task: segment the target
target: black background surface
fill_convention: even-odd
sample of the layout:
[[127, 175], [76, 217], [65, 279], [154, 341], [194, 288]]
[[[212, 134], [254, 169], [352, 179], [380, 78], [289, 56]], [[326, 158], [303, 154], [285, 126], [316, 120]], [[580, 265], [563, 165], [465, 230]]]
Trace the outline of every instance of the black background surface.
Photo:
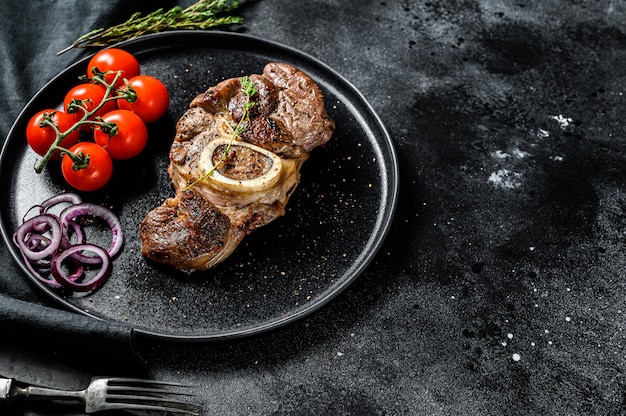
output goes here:
[[[198, 385], [205, 414], [266, 415], [334, 414], [357, 415], [408, 414], [456, 415], [625, 414], [624, 283], [626, 131], [624, 121], [626, 70], [626, 8], [620, 1], [536, 1], [313, 1], [263, 0], [243, 3], [244, 25], [232, 29], [294, 47], [319, 58], [352, 82], [368, 99], [389, 130], [399, 155], [401, 175], [400, 205], [386, 243], [365, 274], [342, 295], [314, 316], [275, 332], [238, 341], [204, 345], [149, 342], [139, 346], [151, 376]], [[136, 9], [128, 1], [10, 1], [3, 2], [0, 30], [0, 134], [3, 138], [29, 98], [56, 74], [89, 51], [73, 51], [58, 57], [54, 54], [91, 28], [118, 23]], [[2, 247], [0, 292], [20, 299], [47, 302], [22, 276]], [[150, 2], [170, 8], [174, 2]]]

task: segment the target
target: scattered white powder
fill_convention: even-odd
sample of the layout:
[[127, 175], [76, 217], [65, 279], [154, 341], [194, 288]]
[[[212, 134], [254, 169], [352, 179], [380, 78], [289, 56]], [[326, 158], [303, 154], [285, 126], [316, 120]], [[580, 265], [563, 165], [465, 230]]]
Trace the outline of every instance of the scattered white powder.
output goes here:
[[512, 151], [512, 155], [517, 158], [520, 159], [526, 158], [526, 157], [530, 156], [530, 153], [523, 151], [519, 149], [513, 149]]
[[522, 179], [521, 181], [522, 173], [512, 172], [507, 169], [501, 169], [491, 174], [488, 179], [489, 182], [493, 183], [494, 186], [506, 189], [512, 189], [520, 187], [522, 184]]
[[505, 159], [510, 157], [511, 156], [507, 153], [501, 150], [496, 150], [496, 151], [491, 153], [492, 157], [496, 159]]
[[568, 117], [564, 117], [564, 116], [559, 114], [558, 116], [550, 116], [550, 118], [556, 121], [559, 125], [561, 129], [564, 129], [568, 127], [573, 121], [572, 119]]
[[491, 153], [491, 156], [495, 159], [503, 160], [506, 159], [513, 157], [513, 158], [522, 159], [527, 157], [531, 154], [527, 152], [516, 148], [510, 151], [510, 153], [505, 152], [502, 150], [497, 150]]
[[550, 134], [547, 130], [539, 129], [537, 133], [537, 137], [540, 138], [547, 138], [551, 135]]

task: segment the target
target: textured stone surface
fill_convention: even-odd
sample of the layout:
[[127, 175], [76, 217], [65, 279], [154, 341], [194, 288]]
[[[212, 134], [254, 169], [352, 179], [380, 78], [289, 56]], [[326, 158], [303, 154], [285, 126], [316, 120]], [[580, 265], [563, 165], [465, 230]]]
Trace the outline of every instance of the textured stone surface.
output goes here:
[[[414, 414], [450, 415], [625, 414], [625, 326], [626, 134], [623, 112], [626, 102], [626, 7], [622, 2], [600, 1], [306, 1], [245, 1], [243, 32], [292, 46], [323, 60], [358, 87], [386, 124], [397, 148], [402, 175], [399, 208], [387, 242], [367, 272], [332, 304], [308, 319], [271, 334], [224, 344], [198, 345], [143, 344], [153, 376], [201, 385], [200, 398], [207, 414], [293, 415], [297, 414], [369, 415]], [[3, 137], [20, 109], [40, 86], [80, 53], [52, 59], [49, 48], [61, 48], [94, 23], [115, 21], [115, 16], [94, 8], [74, 26], [57, 32], [51, 22], [2, 28], [3, 50], [27, 36], [41, 38], [50, 31], [49, 44], [3, 69], [0, 91], [9, 98], [0, 105]], [[2, 277], [2, 291], [24, 298], [23, 284]], [[17, 1], [1, 12], [4, 18], [26, 17]], [[64, 2], [45, 2], [57, 13], [67, 8]], [[3, 248], [4, 265], [17, 275]], [[32, 64], [31, 57], [48, 63], [40, 68]]]

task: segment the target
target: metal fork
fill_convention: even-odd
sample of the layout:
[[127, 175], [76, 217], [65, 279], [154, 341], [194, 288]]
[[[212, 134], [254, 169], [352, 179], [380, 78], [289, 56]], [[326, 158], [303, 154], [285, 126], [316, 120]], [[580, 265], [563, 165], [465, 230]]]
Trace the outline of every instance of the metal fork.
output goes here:
[[108, 410], [127, 410], [161, 412], [176, 415], [199, 415], [199, 409], [195, 406], [175, 398], [175, 396], [191, 396], [192, 394], [179, 392], [167, 387], [187, 387], [180, 384], [168, 382], [131, 378], [111, 377], [93, 377], [87, 389], [75, 391], [60, 390], [25, 384], [10, 378], [0, 378], [0, 402], [5, 402], [10, 406], [19, 402], [41, 400], [72, 400], [84, 403], [86, 413], [93, 413]]

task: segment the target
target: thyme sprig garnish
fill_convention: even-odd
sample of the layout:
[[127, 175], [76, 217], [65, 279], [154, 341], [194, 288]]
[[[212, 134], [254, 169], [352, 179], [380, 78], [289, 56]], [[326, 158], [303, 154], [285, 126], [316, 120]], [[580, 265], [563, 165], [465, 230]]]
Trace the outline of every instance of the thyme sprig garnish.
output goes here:
[[135, 38], [142, 35], [170, 30], [178, 30], [185, 29], [198, 30], [207, 29], [223, 25], [240, 24], [244, 21], [240, 16], [226, 15], [240, 5], [238, 0], [201, 0], [183, 10], [179, 5], [168, 10], [161, 8], [143, 16], [140, 12], [133, 13], [130, 18], [123, 23], [107, 28], [98, 28], [81, 36], [69, 46], [56, 54], [59, 55], [74, 48], [98, 47], [106, 46], [126, 40]]
[[240, 81], [243, 92], [246, 97], [246, 101], [243, 106], [242, 110], [242, 115], [237, 124], [232, 129], [229, 141], [217, 163], [213, 165], [211, 169], [203, 174], [197, 179], [186, 187], [185, 191], [191, 188], [197, 183], [206, 179], [212, 175], [216, 171], [219, 166], [223, 164], [227, 157], [233, 142], [244, 132], [244, 123], [250, 120], [250, 112], [254, 106], [253, 96], [257, 94], [256, 86], [253, 81], [250, 80], [248, 76], [243, 76]]

